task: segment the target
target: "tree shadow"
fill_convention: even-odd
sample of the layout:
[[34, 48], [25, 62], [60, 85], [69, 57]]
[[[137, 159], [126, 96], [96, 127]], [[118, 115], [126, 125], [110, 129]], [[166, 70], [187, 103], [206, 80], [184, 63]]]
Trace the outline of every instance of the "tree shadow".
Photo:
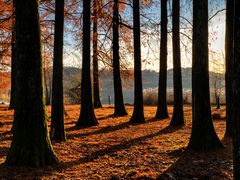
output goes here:
[[177, 149], [169, 152], [169, 153], [166, 154], [173, 157], [179, 157], [187, 150], [185, 149], [187, 148], [184, 147]]
[[109, 118], [113, 118], [124, 117], [122, 116], [118, 116], [114, 114], [110, 114], [110, 115], [102, 117], [97, 118], [97, 120], [101, 121], [99, 120], [105, 120]]
[[[113, 114], [110, 115], [102, 117], [96, 118], [98, 121], [103, 120], [105, 120], [109, 118], [117, 118], [122, 116], [117, 116]], [[66, 131], [76, 130], [79, 129], [84, 129], [87, 127], [77, 127], [73, 126], [75, 127], [66, 128]], [[72, 124], [76, 124], [77, 121], [71, 121], [73, 122], [69, 122], [63, 123], [66, 125]]]
[[[64, 125], [70, 125], [78, 123], [77, 122], [77, 120], [76, 120], [69, 122], [65, 122]], [[67, 129], [66, 128], [66, 130], [67, 130]]]
[[[146, 140], [154, 138], [163, 134], [174, 132], [174, 130], [176, 130], [179, 128], [166, 127], [158, 132], [144, 136], [136, 138], [126, 141], [120, 143], [112, 146], [107, 147], [107, 148], [96, 151], [91, 153], [84, 157], [79, 159], [80, 160], [64, 163], [63, 166], [67, 167], [70, 165], [83, 164], [89, 162], [91, 162], [102, 157], [106, 155], [112, 156], [115, 153], [119, 151], [128, 149], [133, 146], [135, 146], [139, 144], [144, 143]], [[127, 126], [131, 123], [124, 123], [119, 125], [122, 125], [117, 127], [118, 128], [120, 128], [122, 126]], [[168, 130], [169, 129], [171, 130]]]
[[11, 134], [13, 133], [10, 131], [5, 131], [1, 133], [0, 134], [0, 138], [1, 136], [5, 136]]
[[1, 142], [6, 141], [11, 141], [12, 140], [12, 136], [6, 136], [2, 138], [0, 138], [0, 140]]
[[167, 126], [160, 131], [162, 135], [163, 134], [169, 134], [174, 132], [178, 130], [183, 128], [185, 126], [169, 126], [171, 125]]
[[84, 157], [79, 159], [79, 160], [63, 163], [63, 166], [68, 167], [69, 167], [69, 165], [83, 164], [89, 162], [91, 162], [102, 157], [106, 155], [108, 155], [110, 156], [119, 151], [129, 149], [129, 148], [145, 141], [148, 139], [150, 139], [160, 135], [161, 134], [160, 130], [159, 132], [152, 134], [151, 134], [137, 138], [122, 142], [118, 144], [111, 146], [108, 147], [104, 149], [93, 152]]
[[[12, 140], [12, 136], [12, 132], [10, 131], [6, 131], [1, 133], [0, 134], [0, 142], [7, 141], [8, 140]], [[7, 135], [11, 135], [11, 136], [9, 136]]]
[[[113, 114], [110, 115], [96, 118], [98, 121], [105, 120], [109, 118], [117, 118], [122, 116], [117, 116]], [[77, 120], [75, 120], [70, 122], [66, 122], [63, 124], [67, 125], [72, 124], [76, 124], [77, 122]], [[70, 129], [70, 130], [73, 128], [68, 128], [68, 129], [65, 130], [69, 130]]]
[[80, 127], [76, 126], [73, 126], [65, 129], [66, 132], [70, 131], [79, 130], [90, 128], [92, 126], [84, 126]]
[[[3, 164], [0, 165], [0, 179], [39, 179], [56, 179], [51, 177], [55, 171], [56, 171], [59, 169], [59, 165], [52, 165], [51, 167], [49, 166], [37, 168], [33, 168], [25, 166], [8, 166], [3, 163]], [[49, 178], [46, 178], [47, 177]]]
[[221, 148], [219, 149], [204, 151], [195, 151], [188, 149], [187, 148], [184, 152], [184, 149], [179, 149], [175, 151], [173, 151], [169, 154], [170, 156], [179, 157], [179, 159], [173, 164], [164, 172], [156, 179], [162, 180], [171, 179], [182, 179], [186, 180], [195, 179], [228, 179], [228, 176], [226, 175], [226, 171], [230, 171], [232, 163], [231, 160], [231, 152], [230, 148]]
[[[21, 179], [24, 175], [28, 177], [39, 177], [50, 176], [55, 172], [59, 171], [63, 171], [71, 166], [82, 164], [93, 161], [102, 157], [106, 155], [110, 155], [110, 156], [119, 151], [123, 150], [128, 149], [133, 146], [135, 146], [142, 143], [147, 140], [158, 136], [161, 134], [161, 131], [158, 132], [153, 134], [151, 134], [123, 142], [119, 143], [119, 144], [108, 147], [107, 148], [90, 153], [84, 157], [74, 161], [62, 163], [59, 164], [54, 166], [35, 169], [36, 168], [20, 167], [8, 167], [4, 165], [0, 165], [0, 179], [8, 176], [7, 180], [9, 177], [10, 179], [14, 177], [18, 174]], [[15, 171], [12, 174], [11, 171]], [[8, 149], [3, 150], [4, 151]], [[1, 154], [1, 149], [0, 152]]]
[[13, 123], [13, 121], [8, 122], [10, 121], [6, 122], [2, 122], [4, 127], [4, 125], [12, 125]]
[[[130, 127], [131, 126], [137, 126], [143, 124], [145, 124], [143, 123], [132, 123], [128, 121], [128, 122], [121, 123], [114, 126], [107, 126], [95, 131], [85, 133], [77, 134], [67, 134], [67, 139], [70, 139], [75, 138], [88, 136], [102, 134], [110, 133], [115, 131]], [[183, 128], [180, 126], [176, 126], [178, 127], [172, 126], [168, 126], [166, 127], [160, 131], [162, 135], [163, 134], [171, 133], [177, 130]], [[85, 129], [89, 127], [74, 127], [76, 126], [68, 128], [67, 127], [66, 131], [70, 131], [74, 130]], [[156, 118], [151, 118], [153, 119], [147, 119], [145, 123], [153, 123], [154, 122], [161, 121], [163, 121]]]
[[7, 153], [9, 149], [10, 148], [5, 147], [1, 147], [0, 150], [0, 158], [1, 158], [7, 155]]
[[160, 121], [158, 122], [160, 122], [166, 119], [161, 119], [157, 118], [153, 117], [155, 118], [146, 119], [145, 123], [152, 123]]
[[[69, 134], [67, 135], [67, 139], [75, 138], [77, 137], [92, 136], [90, 135], [104, 134], [119, 130], [125, 128], [129, 127], [129, 125], [133, 125], [128, 122], [124, 122], [126, 123], [122, 123], [115, 126], [107, 126], [95, 131], [79, 134]], [[70, 127], [72, 128], [68, 128], [67, 131], [74, 130], [85, 129], [86, 127], [84, 128], [83, 126], [82, 128], [76, 127]]]

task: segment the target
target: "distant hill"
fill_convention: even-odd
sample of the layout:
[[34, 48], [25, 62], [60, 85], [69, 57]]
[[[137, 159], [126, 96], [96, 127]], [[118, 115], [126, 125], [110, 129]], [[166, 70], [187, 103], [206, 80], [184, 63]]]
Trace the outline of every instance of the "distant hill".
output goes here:
[[[104, 70], [106, 71], [101, 70], [99, 74], [100, 74], [101, 101], [104, 103], [108, 103], [108, 96], [111, 96], [112, 101], [113, 99], [113, 87], [112, 72], [110, 71]], [[122, 81], [125, 103], [133, 103], [134, 94], [133, 93], [133, 74], [132, 70], [128, 70], [130, 71], [123, 71], [122, 74]], [[159, 73], [154, 71], [144, 70], [143, 72], [142, 70], [143, 85], [143, 89], [153, 89], [158, 87], [158, 83]], [[65, 87], [71, 87], [70, 82], [75, 81], [79, 81], [80, 83], [81, 70], [77, 68], [73, 67], [65, 67], [64, 70], [64, 79]], [[192, 85], [191, 76], [191, 68], [182, 68], [182, 75], [183, 89], [188, 90], [190, 90]], [[221, 83], [223, 87], [224, 79], [224, 74], [217, 74], [215, 73], [211, 72], [209, 73], [210, 79], [210, 85], [212, 89], [214, 85], [214, 82], [218, 82], [217, 84]], [[167, 71], [167, 88], [169, 89], [173, 89], [173, 69], [171, 69]]]

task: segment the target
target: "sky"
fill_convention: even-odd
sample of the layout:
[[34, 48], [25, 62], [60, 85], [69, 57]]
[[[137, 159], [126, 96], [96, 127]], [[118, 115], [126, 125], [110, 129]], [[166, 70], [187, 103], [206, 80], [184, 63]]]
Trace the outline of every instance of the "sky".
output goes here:
[[[211, 71], [215, 71], [224, 72], [224, 66], [225, 26], [225, 12], [224, 10], [220, 12], [209, 21], [209, 66]], [[155, 26], [150, 28], [146, 28], [142, 27], [141, 30], [151, 33], [155, 33], [155, 35], [150, 36], [146, 37], [142, 34], [141, 39], [143, 43], [141, 48], [142, 54], [142, 68], [145, 69], [157, 71], [159, 70], [159, 59], [160, 39], [160, 35], [155, 32], [159, 32], [160, 26]], [[65, 46], [64, 63], [65, 66], [74, 66], [81, 67], [81, 50], [75, 49], [70, 46]], [[191, 41], [183, 35], [181, 35], [181, 55], [182, 67], [191, 67], [191, 53], [192, 49], [191, 45]], [[155, 22], [160, 22], [160, 6], [158, 1], [154, 1], [154, 6], [147, 8], [142, 8], [141, 13], [144, 13], [146, 17], [150, 18]], [[225, 8], [224, 1], [222, 0], [209, 0], [209, 18], [213, 16], [216, 12]], [[191, 3], [185, 4], [187, 0], [181, 0], [181, 16], [183, 16], [191, 22], [192, 20], [192, 14]], [[172, 62], [172, 47], [171, 32], [168, 35], [168, 69], [171, 69], [173, 67]], [[187, 30], [181, 29], [180, 31], [186, 34], [190, 37], [192, 36], [191, 33], [192, 28], [187, 22], [182, 19], [181, 20], [182, 27]], [[131, 7], [126, 7], [126, 11], [121, 13], [121, 18], [128, 19], [129, 24], [132, 25], [131, 18], [132, 18], [131, 11]], [[133, 57], [130, 53], [125, 60], [129, 62], [128, 68], [133, 68]], [[171, 31], [171, 10], [169, 10], [169, 20], [168, 18], [169, 31]], [[142, 16], [141, 19], [142, 24], [148, 23], [147, 19]], [[120, 47], [120, 53], [125, 47], [122, 42], [122, 47]], [[171, 4], [169, 3], [167, 7], [171, 9]]]

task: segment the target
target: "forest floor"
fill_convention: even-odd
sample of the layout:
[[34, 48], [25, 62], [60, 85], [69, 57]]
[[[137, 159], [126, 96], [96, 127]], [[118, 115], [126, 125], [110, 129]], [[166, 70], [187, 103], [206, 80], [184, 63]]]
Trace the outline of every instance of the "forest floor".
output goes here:
[[[37, 169], [24, 167], [6, 167], [2, 164], [5, 160], [11, 141], [12, 136], [10, 132], [13, 118], [13, 111], [8, 111], [3, 104], [0, 108], [0, 122], [4, 123], [0, 128], [0, 165], [0, 179], [116, 179], [184, 179], [232, 179], [233, 162], [232, 161], [232, 148], [230, 139], [224, 139], [225, 125], [225, 108], [223, 107], [218, 112], [215, 108], [213, 111], [221, 114], [220, 120], [214, 120], [215, 130], [226, 148], [202, 152], [188, 150], [187, 147], [191, 132], [191, 106], [184, 107], [186, 123], [185, 127], [175, 128], [169, 126], [170, 119], [160, 120], [154, 119], [156, 107], [145, 107], [145, 111], [146, 123], [133, 125], [128, 122], [131, 116], [133, 107], [127, 105], [128, 116], [122, 117], [113, 117], [113, 107], [107, 106], [95, 110], [96, 115], [99, 122], [99, 126], [78, 129], [74, 127], [79, 115], [79, 105], [66, 106], [67, 115], [65, 118], [65, 123], [67, 142], [53, 142], [53, 148], [59, 159], [60, 163], [56, 165]], [[172, 116], [172, 106], [169, 107], [170, 116]]]

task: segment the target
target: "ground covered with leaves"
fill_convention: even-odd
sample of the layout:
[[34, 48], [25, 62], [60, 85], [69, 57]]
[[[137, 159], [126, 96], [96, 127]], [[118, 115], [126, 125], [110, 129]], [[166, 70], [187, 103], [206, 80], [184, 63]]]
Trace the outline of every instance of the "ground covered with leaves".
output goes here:
[[[132, 106], [127, 106], [128, 116], [122, 117], [113, 117], [113, 107], [107, 106], [95, 110], [96, 115], [99, 122], [99, 126], [87, 128], [76, 128], [75, 124], [79, 116], [79, 106], [75, 106], [66, 106], [67, 115], [65, 117], [65, 123], [67, 142], [53, 142], [53, 148], [59, 159], [60, 163], [57, 165], [35, 169], [26, 167], [7, 167], [3, 165], [11, 142], [12, 135], [10, 131], [12, 125], [13, 115], [13, 111], [8, 111], [6, 106], [0, 106], [0, 122], [4, 123], [0, 126], [0, 165], [0, 179], [117, 179], [209, 179], [232, 179], [232, 147], [229, 139], [224, 139], [225, 125], [225, 107], [218, 111], [213, 109], [214, 112], [220, 114], [221, 118], [214, 121], [215, 129], [225, 148], [203, 152], [193, 151], [186, 149], [191, 133], [191, 107], [184, 107], [186, 123], [185, 127], [174, 128], [169, 126], [170, 119], [160, 120], [154, 118], [157, 107], [145, 107], [146, 124], [130, 124], [129, 121], [133, 108]], [[170, 118], [172, 114], [172, 107], [169, 106]]]

